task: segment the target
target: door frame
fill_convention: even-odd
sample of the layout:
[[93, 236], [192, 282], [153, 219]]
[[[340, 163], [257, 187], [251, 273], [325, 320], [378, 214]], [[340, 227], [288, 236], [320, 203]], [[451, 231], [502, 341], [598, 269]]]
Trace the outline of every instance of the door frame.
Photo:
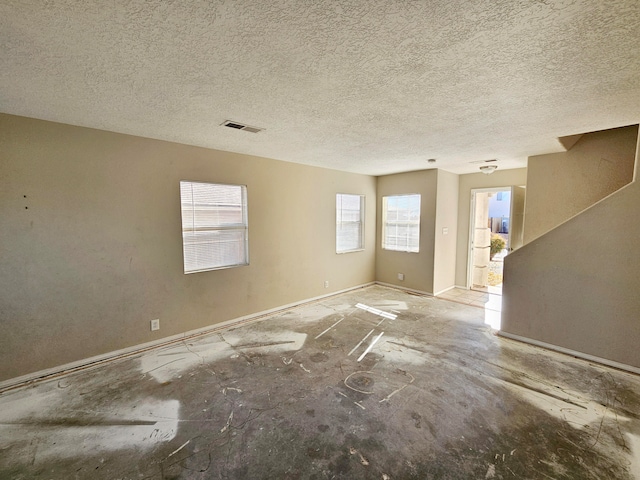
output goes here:
[[[477, 193], [494, 193], [508, 191], [510, 192], [509, 219], [510, 224], [513, 213], [513, 186], [504, 186], [500, 187], [471, 188], [470, 199], [469, 232], [467, 242], [467, 268], [466, 289], [470, 290], [472, 285], [473, 265], [473, 257], [472, 253], [473, 245], [473, 237], [475, 226], [475, 203]], [[509, 227], [509, 245], [511, 245], [511, 224]]]

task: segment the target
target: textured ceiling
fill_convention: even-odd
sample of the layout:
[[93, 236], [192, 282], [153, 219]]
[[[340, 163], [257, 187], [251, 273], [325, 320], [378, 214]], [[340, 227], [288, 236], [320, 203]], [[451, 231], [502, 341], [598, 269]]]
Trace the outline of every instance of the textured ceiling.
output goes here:
[[[478, 161], [497, 158], [500, 169], [526, 166], [526, 156], [562, 150], [558, 137], [640, 122], [640, 2], [636, 0], [342, 0], [320, 2], [275, 0], [172, 0], [0, 0], [0, 111], [15, 114], [177, 142], [374, 175], [428, 168], [427, 158], [437, 158], [435, 166], [457, 173], [478, 172]], [[218, 126], [228, 119], [267, 129], [255, 134]]]

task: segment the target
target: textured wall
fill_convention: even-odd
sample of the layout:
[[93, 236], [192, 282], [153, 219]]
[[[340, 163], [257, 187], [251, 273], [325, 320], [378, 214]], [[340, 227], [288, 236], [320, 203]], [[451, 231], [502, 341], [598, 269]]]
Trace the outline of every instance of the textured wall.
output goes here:
[[[435, 242], [434, 249], [434, 268], [433, 293], [436, 294], [455, 285], [457, 226], [459, 191], [459, 176], [442, 170], [438, 170], [437, 186], [436, 217], [434, 235]], [[442, 232], [445, 228], [447, 233]]]
[[[374, 281], [376, 178], [171, 143], [0, 114], [0, 326], [0, 380], [119, 349], [368, 282]], [[179, 180], [244, 184], [248, 186], [250, 266], [188, 275], [183, 275]], [[335, 193], [366, 194], [366, 251], [337, 255], [335, 251]], [[149, 320], [160, 318], [161, 331], [150, 332]], [[324, 280], [330, 281], [330, 289], [323, 288]]]
[[[637, 251], [640, 233], [640, 184], [636, 181], [506, 257], [504, 268], [502, 331], [519, 336], [640, 368], [640, 276], [640, 256]], [[636, 154], [636, 169], [640, 157]]]
[[[378, 177], [377, 188], [378, 199], [377, 204], [376, 278], [377, 281], [409, 288], [429, 293], [433, 293], [434, 251], [434, 234], [436, 215], [437, 170], [433, 169]], [[382, 197], [390, 195], [401, 195], [403, 194], [421, 194], [421, 204], [420, 244], [418, 253], [401, 252], [385, 250], [381, 248], [382, 236]], [[404, 273], [404, 280], [400, 281], [397, 277], [397, 273]]]
[[527, 173], [527, 195], [525, 206], [524, 242], [527, 243], [555, 227], [631, 181], [633, 174], [636, 142], [638, 126], [627, 127], [585, 134], [568, 152], [533, 156], [529, 158]]

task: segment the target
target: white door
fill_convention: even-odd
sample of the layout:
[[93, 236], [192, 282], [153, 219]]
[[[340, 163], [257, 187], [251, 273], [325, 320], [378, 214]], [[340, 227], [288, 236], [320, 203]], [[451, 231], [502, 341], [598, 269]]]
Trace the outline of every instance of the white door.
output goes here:
[[491, 230], [488, 225], [489, 219], [489, 200], [491, 193], [490, 191], [472, 191], [471, 199], [472, 203], [471, 208], [470, 243], [469, 260], [469, 277], [468, 284], [470, 288], [486, 288], [488, 280], [491, 235]]
[[509, 250], [510, 252], [519, 248], [523, 245], [524, 213], [525, 195], [526, 191], [525, 187], [512, 187], [510, 223]]

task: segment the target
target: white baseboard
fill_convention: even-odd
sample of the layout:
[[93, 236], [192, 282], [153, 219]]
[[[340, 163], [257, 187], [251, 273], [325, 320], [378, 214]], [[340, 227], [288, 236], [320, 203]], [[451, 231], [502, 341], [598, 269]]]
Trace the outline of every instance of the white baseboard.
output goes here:
[[433, 296], [437, 296], [442, 294], [446, 292], [454, 289], [457, 288], [455, 285], [447, 288], [434, 293]]
[[376, 281], [375, 284], [383, 286], [400, 290], [417, 294], [429, 296], [434, 296], [433, 293], [423, 291], [409, 288], [402, 286]]
[[277, 313], [316, 302], [325, 298], [374, 285], [375, 281], [318, 296], [240, 317], [208, 326], [137, 345], [76, 361], [13, 378], [0, 382], [0, 394], [8, 390], [15, 389], [28, 384], [49, 379], [98, 366], [108, 362], [138, 355], [149, 350], [166, 346], [192, 338], [204, 335], [228, 328], [258, 321]]
[[603, 358], [565, 348], [526, 337], [521, 336], [502, 331], [498, 331], [498, 335], [502, 337], [514, 340], [533, 345], [589, 361], [640, 375], [640, 368], [624, 364]]

